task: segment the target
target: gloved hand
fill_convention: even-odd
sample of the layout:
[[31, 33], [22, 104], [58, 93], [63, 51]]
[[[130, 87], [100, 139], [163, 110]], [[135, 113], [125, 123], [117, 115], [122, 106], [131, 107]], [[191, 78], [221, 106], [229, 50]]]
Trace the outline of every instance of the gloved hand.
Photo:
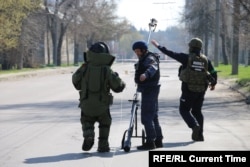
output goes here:
[[216, 85], [216, 82], [214, 78], [209, 74], [208, 76], [207, 74], [207, 78], [210, 85]]

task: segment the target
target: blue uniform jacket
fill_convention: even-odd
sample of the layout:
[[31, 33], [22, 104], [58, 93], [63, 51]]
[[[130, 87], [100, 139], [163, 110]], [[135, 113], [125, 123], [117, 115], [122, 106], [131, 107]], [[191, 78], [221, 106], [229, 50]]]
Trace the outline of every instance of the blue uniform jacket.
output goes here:
[[[141, 58], [139, 60], [135, 65], [135, 81], [137, 84], [139, 89], [142, 88], [155, 86], [159, 85], [160, 73], [159, 65], [159, 61], [157, 57], [150, 52], [149, 52]], [[143, 82], [139, 80], [141, 74], [145, 74], [147, 79], [144, 81]]]

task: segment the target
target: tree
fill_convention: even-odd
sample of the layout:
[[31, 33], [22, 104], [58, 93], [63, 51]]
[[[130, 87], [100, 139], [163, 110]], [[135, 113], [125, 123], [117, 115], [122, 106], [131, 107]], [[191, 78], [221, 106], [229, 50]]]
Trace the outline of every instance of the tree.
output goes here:
[[[128, 22], [124, 19], [118, 18], [115, 14], [116, 5], [114, 0], [67, 0], [63, 1], [59, 0], [54, 0], [55, 4], [52, 10], [47, 5], [46, 9], [48, 14], [49, 22], [49, 27], [53, 44], [54, 62], [56, 61], [56, 65], [61, 65], [61, 49], [64, 36], [68, 29], [72, 32], [72, 39], [74, 42], [74, 58], [74, 64], [77, 64], [79, 48], [82, 48], [86, 42], [88, 47], [93, 43], [97, 41], [108, 41], [115, 40], [120, 37], [122, 33], [128, 32]], [[61, 18], [57, 17], [61, 15]]]
[[249, 19], [250, 11], [250, 1], [246, 0], [239, 0], [239, 1], [241, 8], [241, 27], [242, 47], [244, 51], [245, 55], [245, 65], [250, 65], [250, 46], [249, 48], [250, 40], [250, 17]]
[[73, 19], [74, 18], [74, 14], [75, 0], [54, 0], [52, 4], [45, 0], [47, 2], [43, 3], [48, 6], [45, 6], [45, 10], [47, 11], [47, 21], [48, 29], [50, 30], [53, 48], [53, 64], [57, 66], [61, 66], [61, 50], [64, 37], [65, 34], [69, 25]]
[[130, 33], [124, 34], [123, 34], [119, 40], [119, 45], [117, 53], [118, 53], [117, 55], [118, 59], [131, 59], [136, 58], [134, 53], [132, 49], [132, 43], [138, 40], [144, 40], [146, 41], [144, 37], [141, 33], [137, 31], [135, 27], [131, 26], [130, 29]]
[[230, 41], [231, 41], [229, 34], [230, 29], [229, 28], [229, 21], [231, 16], [227, 14], [226, 14], [229, 10], [230, 12], [230, 7], [227, 6], [229, 6], [226, 2], [226, 0], [223, 0], [220, 5], [221, 7], [220, 13], [221, 15], [221, 31], [220, 29], [221, 44], [222, 44], [221, 47], [223, 62], [223, 64], [228, 65], [229, 63], [231, 52], [231, 45]]
[[81, 20], [79, 27], [81, 29], [80, 36], [83, 41], [86, 41], [88, 47], [92, 44], [97, 41], [107, 41], [116, 40], [121, 37], [121, 35], [128, 32], [130, 28], [130, 26], [127, 21], [127, 20], [123, 18], [119, 18], [119, 17], [115, 15], [115, 11], [117, 7], [117, 6], [114, 0], [84, 0], [79, 8], [80, 8], [80, 12], [79, 13]]
[[185, 22], [189, 33], [196, 37], [203, 39], [204, 45], [204, 49], [205, 55], [208, 55], [208, 47], [209, 41], [211, 41], [212, 34], [214, 33], [214, 11], [216, 10], [213, 10], [214, 2], [207, 0], [186, 0], [185, 10], [184, 14], [183, 19]]
[[45, 18], [43, 14], [41, 12], [43, 11], [36, 12], [32, 12], [27, 18], [23, 20], [22, 25], [22, 29], [21, 34], [19, 40], [19, 44], [18, 48], [19, 52], [19, 57], [18, 55], [19, 60], [17, 66], [18, 70], [22, 68], [22, 66], [27, 67], [37, 67], [45, 64], [44, 49], [44, 40], [45, 28], [46, 28], [44, 24], [39, 24], [45, 22]]
[[[1, 26], [0, 27], [0, 52], [2, 68], [5, 69], [9, 69], [16, 65], [21, 63], [16, 60], [22, 61], [22, 58], [18, 57], [16, 58], [17, 55], [20, 50], [19, 45], [22, 30], [23, 20], [33, 11], [39, 7], [40, 1], [38, 0], [17, 0], [19, 1], [11, 0], [6, 1], [4, 0], [0, 0], [0, 8], [1, 12], [0, 19]], [[21, 68], [20, 64], [18, 68]]]

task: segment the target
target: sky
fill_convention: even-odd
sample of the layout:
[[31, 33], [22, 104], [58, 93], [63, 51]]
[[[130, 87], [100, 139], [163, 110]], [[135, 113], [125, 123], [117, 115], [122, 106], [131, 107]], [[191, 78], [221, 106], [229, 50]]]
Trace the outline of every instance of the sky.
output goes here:
[[166, 28], [180, 24], [178, 21], [180, 20], [181, 16], [180, 14], [184, 8], [185, 2], [185, 0], [116, 0], [118, 5], [117, 15], [121, 17], [125, 17], [129, 20], [131, 24], [135, 26], [138, 30], [141, 29], [149, 30], [149, 26], [148, 25], [150, 21], [150, 19], [154, 18], [158, 21], [157, 25], [156, 30], [166, 30]]

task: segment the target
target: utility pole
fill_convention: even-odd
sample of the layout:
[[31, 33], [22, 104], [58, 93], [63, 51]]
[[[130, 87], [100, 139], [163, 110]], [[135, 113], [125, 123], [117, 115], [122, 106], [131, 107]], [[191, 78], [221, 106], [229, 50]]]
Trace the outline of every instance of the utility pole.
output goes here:
[[214, 54], [215, 52], [214, 59], [214, 66], [217, 67], [219, 66], [219, 40], [220, 24], [220, 0], [216, 0], [216, 28], [215, 35], [215, 39]]

